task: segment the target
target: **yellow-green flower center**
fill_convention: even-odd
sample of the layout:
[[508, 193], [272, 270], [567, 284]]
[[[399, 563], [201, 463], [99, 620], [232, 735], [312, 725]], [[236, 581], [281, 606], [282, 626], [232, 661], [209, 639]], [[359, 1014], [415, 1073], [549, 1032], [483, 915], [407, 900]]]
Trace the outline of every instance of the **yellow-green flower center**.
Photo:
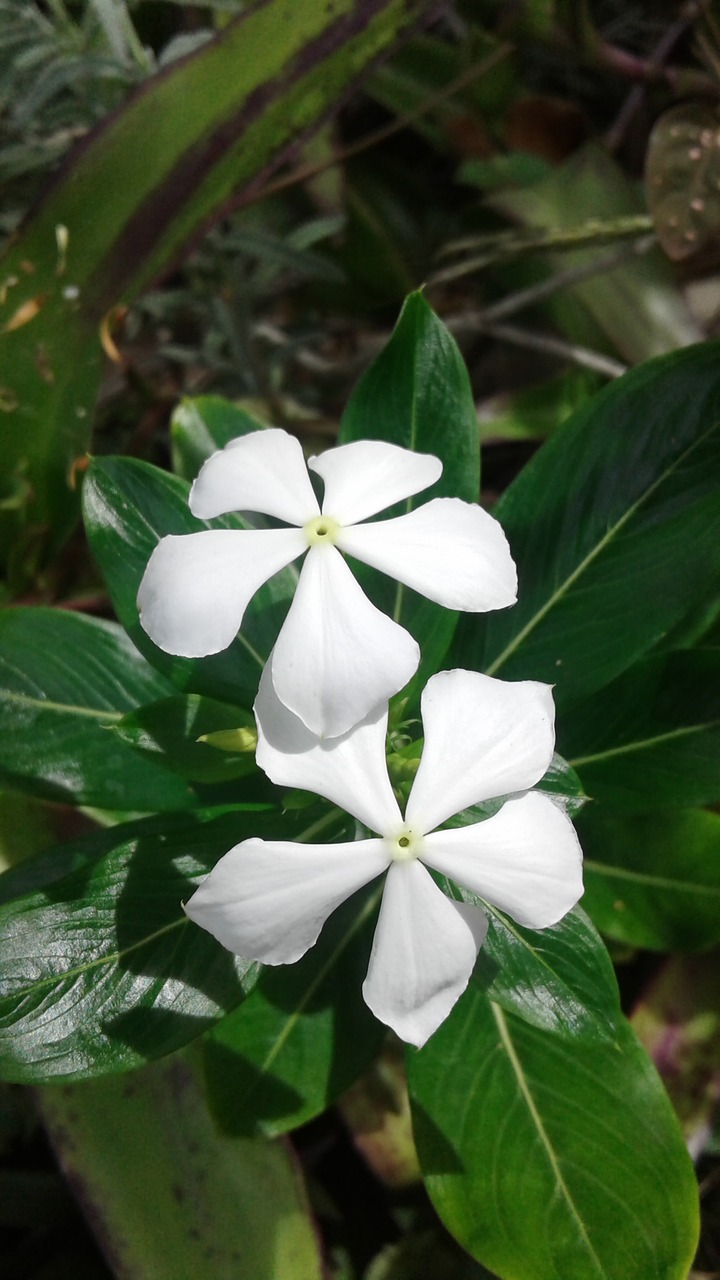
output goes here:
[[410, 828], [404, 828], [397, 836], [385, 838], [390, 855], [394, 861], [408, 861], [417, 857], [421, 851], [422, 843], [422, 836]]
[[307, 523], [304, 528], [310, 546], [326, 544], [334, 545], [341, 527], [338, 521], [329, 516], [320, 515]]

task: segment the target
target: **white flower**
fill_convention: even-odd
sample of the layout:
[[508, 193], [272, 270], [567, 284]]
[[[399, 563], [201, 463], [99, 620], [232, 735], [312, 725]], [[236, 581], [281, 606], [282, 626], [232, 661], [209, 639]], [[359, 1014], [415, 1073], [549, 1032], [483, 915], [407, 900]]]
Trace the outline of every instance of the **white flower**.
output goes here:
[[419, 648], [409, 633], [370, 603], [339, 552], [351, 554], [451, 610], [482, 611], [505, 607], [516, 601], [517, 576], [501, 526], [478, 506], [455, 498], [436, 499], [398, 518], [367, 524], [359, 522], [433, 484], [443, 471], [440, 460], [382, 442], [360, 441], [330, 450], [307, 464], [325, 483], [322, 511], [315, 496], [299, 442], [281, 429], [269, 429], [237, 438], [205, 463], [190, 492], [190, 508], [195, 516], [206, 520], [234, 511], [255, 511], [280, 519], [293, 527], [255, 530], [214, 530], [162, 538], [151, 557], [137, 596], [143, 628], [161, 649], [190, 658], [224, 650], [237, 634], [250, 598], [271, 576], [307, 552], [293, 601], [272, 654], [272, 679], [278, 698], [318, 736], [343, 734], [405, 685], [418, 667]]
[[[452, 900], [441, 891], [426, 868], [441, 872], [527, 927], [543, 928], [558, 922], [582, 896], [581, 850], [570, 820], [548, 796], [527, 790], [545, 774], [554, 750], [554, 711], [550, 686], [534, 682], [505, 682], [474, 672], [455, 670], [431, 677], [422, 696], [424, 749], [403, 818], [390, 783], [385, 762], [386, 711], [373, 713], [350, 733], [333, 741], [319, 741], [278, 702], [267, 676], [262, 680], [255, 708], [259, 734], [257, 761], [275, 783], [318, 792], [354, 816], [379, 837], [341, 844], [309, 845], [250, 838], [224, 855], [185, 907], [188, 915], [234, 953], [270, 964], [295, 962], [313, 945], [330, 913], [356, 890], [387, 871], [364, 993], [369, 1008], [402, 1038], [420, 1047], [444, 1019], [466, 986], [488, 926], [482, 909]], [[437, 830], [444, 821], [475, 803], [511, 795], [495, 815], [476, 824]]]

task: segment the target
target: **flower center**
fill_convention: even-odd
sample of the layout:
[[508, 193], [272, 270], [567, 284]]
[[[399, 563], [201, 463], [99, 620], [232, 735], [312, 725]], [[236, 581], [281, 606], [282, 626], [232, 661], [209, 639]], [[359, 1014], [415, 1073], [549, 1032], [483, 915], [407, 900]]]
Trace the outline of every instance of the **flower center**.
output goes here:
[[422, 843], [422, 836], [418, 833], [409, 828], [405, 828], [396, 837], [387, 837], [386, 842], [391, 858], [395, 861], [408, 861], [417, 857], [421, 851]]
[[341, 527], [338, 521], [329, 516], [321, 515], [308, 522], [304, 528], [310, 546], [323, 544], [334, 545]]

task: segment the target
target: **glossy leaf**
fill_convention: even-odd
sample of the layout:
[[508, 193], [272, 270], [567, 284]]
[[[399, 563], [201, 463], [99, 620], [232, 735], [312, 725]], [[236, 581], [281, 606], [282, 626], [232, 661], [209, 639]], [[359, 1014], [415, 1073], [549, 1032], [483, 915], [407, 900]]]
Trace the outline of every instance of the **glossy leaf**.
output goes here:
[[584, 806], [587, 798], [580, 779], [575, 771], [559, 753], [555, 752], [547, 772], [534, 789], [554, 797], [569, 816], [574, 817]]
[[241, 1008], [223, 1019], [205, 1039], [205, 1062], [211, 1107], [221, 1128], [230, 1134], [280, 1133], [300, 1125], [326, 1109], [352, 1083], [373, 1058], [385, 1038], [386, 1028], [376, 1021], [365, 1004], [360, 990], [366, 973], [380, 889], [375, 885], [334, 912], [317, 943], [297, 964], [265, 968], [253, 992]]
[[143, 761], [111, 732], [111, 727], [128, 710], [166, 694], [171, 687], [138, 653], [118, 626], [73, 612], [38, 607], [7, 610], [0, 615], [0, 703], [3, 713], [3, 733], [0, 737], [0, 776], [5, 786], [50, 799], [117, 810], [165, 810], [185, 807], [195, 802], [189, 788], [159, 764]]
[[78, 1078], [125, 1070], [167, 1053], [199, 1035], [242, 1000], [257, 977], [257, 966], [233, 956], [186, 918], [181, 907], [204, 874], [234, 844], [245, 837], [287, 831], [287, 819], [249, 809], [203, 821], [188, 814], [166, 819], [160, 832], [157, 823], [122, 825], [103, 835], [104, 853], [86, 860], [82, 846], [73, 850], [77, 869], [0, 907], [0, 1075], [11, 1080], [40, 1081], [59, 1076]]
[[639, 663], [595, 695], [568, 708], [558, 719], [558, 736], [591, 797], [621, 812], [646, 811], [650, 809], [708, 804], [720, 800], [720, 648], [660, 654]]
[[409, 1082], [418, 1152], [428, 1191], [444, 1223], [466, 1249], [505, 1280], [686, 1280], [697, 1237], [697, 1191], [692, 1168], [671, 1106], [653, 1067], [627, 1024], [621, 1024], [617, 1044], [582, 1046], [538, 1030], [503, 1011], [472, 987], [422, 1051], [408, 1053]]
[[426, 301], [421, 291], [408, 296], [390, 341], [361, 378], [344, 412], [339, 439], [341, 444], [360, 439], [385, 440], [414, 451], [433, 454], [443, 461], [443, 473], [436, 485], [409, 501], [412, 507], [438, 496], [457, 496], [469, 501], [477, 501], [479, 489], [478, 425], [468, 373], [454, 338]]
[[[361, 439], [381, 439], [418, 452], [434, 454], [444, 463], [441, 480], [402, 506], [408, 511], [438, 496], [454, 496], [475, 503], [479, 495], [479, 433], [471, 386], [465, 365], [453, 337], [428, 305], [421, 292], [409, 295], [389, 343], [361, 378], [342, 417], [339, 444]], [[422, 663], [410, 689], [417, 691], [441, 663], [454, 630], [457, 616], [382, 575], [360, 566], [358, 576], [377, 604], [410, 630], [421, 645]]]
[[594, 1040], [615, 1041], [620, 1010], [616, 980], [607, 950], [584, 912], [576, 907], [556, 925], [544, 930], [525, 929], [495, 912], [491, 913], [489, 930], [474, 972], [473, 981], [501, 1007], [532, 1025], [578, 1041], [589, 1042]]
[[[607, 951], [586, 913], [576, 907], [554, 926], [541, 930], [525, 929], [469, 891], [441, 875], [437, 881], [451, 897], [482, 907], [488, 915], [489, 927], [474, 970], [473, 981], [499, 1005], [534, 1025], [570, 1038], [612, 1040], [616, 1034], [619, 1011], [617, 984]], [[572, 816], [584, 806], [582, 789], [575, 773], [557, 753], [536, 790], [549, 794]], [[503, 798], [479, 804], [455, 816], [445, 826], [452, 828], [479, 822], [500, 810]]]
[[664, 951], [696, 951], [720, 943], [720, 816], [700, 809], [629, 816], [612, 814], [599, 806], [588, 806], [578, 823], [585, 856], [585, 906], [598, 928], [613, 939], [633, 946]]
[[[213, 783], [246, 776], [256, 768], [254, 755], [257, 737], [254, 718], [251, 713], [240, 708], [195, 694], [173, 696], [148, 705], [124, 716], [112, 726], [112, 732], [150, 761], [157, 762], [188, 780]], [[236, 745], [236, 749], [220, 749], [204, 739], [215, 735]]]
[[[718, 347], [709, 343], [654, 360], [620, 378], [579, 411], [539, 451], [505, 493], [494, 511], [508, 535], [518, 567], [521, 594], [515, 608], [490, 615], [482, 623], [472, 617], [460, 621], [452, 654], [453, 661], [508, 678], [534, 678], [554, 683], [557, 705], [564, 706], [601, 688], [645, 653], [720, 578], [720, 363]], [[564, 740], [558, 740], [561, 752], [569, 754]]]
[[171, 1277], [175, 1280], [229, 1280], [242, 1274], [243, 1280], [321, 1280], [324, 1275], [317, 1238], [298, 1167], [290, 1147], [277, 1142], [230, 1139], [218, 1134], [209, 1115], [196, 1072], [185, 1061], [174, 1057], [121, 1080], [110, 1078], [76, 1085], [48, 1086], [36, 1091], [36, 1099], [59, 1161], [118, 1277]]
[[255, 193], [294, 154], [300, 139], [341, 102], [343, 95], [378, 54], [425, 11], [419, 0], [374, 0], [369, 7], [352, 0], [334, 0], [331, 8], [312, 0], [266, 0], [231, 19], [212, 41], [153, 76], [76, 148], [20, 233], [13, 238], [2, 260], [0, 306], [0, 436], [4, 461], [19, 498], [9, 534], [21, 527], [41, 539], [52, 526], [55, 546], [75, 518], [78, 502], [70, 481], [73, 463], [88, 447], [91, 415], [101, 370], [100, 324], [113, 306], [131, 301], [186, 250], [188, 243], [233, 202]]
[[204, 461], [214, 452], [223, 448], [231, 440], [245, 434], [259, 430], [268, 425], [247, 410], [219, 396], [201, 396], [183, 400], [173, 413], [171, 423], [171, 432], [173, 468], [176, 474], [189, 481], [194, 480]]
[[451, 897], [483, 907], [489, 918], [489, 928], [473, 973], [473, 982], [501, 1007], [532, 1025], [578, 1041], [612, 1041], [616, 1038], [619, 1007], [617, 984], [608, 953], [591, 922], [580, 908], [576, 907], [554, 926], [541, 930], [524, 928], [462, 887], [441, 876], [439, 883]]
[[[292, 566], [278, 574], [257, 592], [246, 612], [240, 635], [227, 650], [211, 657], [195, 660], [174, 657], [155, 647], [140, 625], [136, 601], [138, 588], [151, 553], [161, 536], [188, 533], [209, 527], [192, 515], [187, 505], [188, 483], [144, 463], [122, 458], [107, 458], [93, 461], [84, 484], [83, 497], [84, 517], [92, 551], [101, 569], [118, 616], [139, 650], [180, 689], [189, 689], [237, 704], [252, 705], [263, 667], [290, 603], [298, 574]], [[235, 515], [212, 521], [212, 528], [241, 529], [251, 527], [243, 517]]]

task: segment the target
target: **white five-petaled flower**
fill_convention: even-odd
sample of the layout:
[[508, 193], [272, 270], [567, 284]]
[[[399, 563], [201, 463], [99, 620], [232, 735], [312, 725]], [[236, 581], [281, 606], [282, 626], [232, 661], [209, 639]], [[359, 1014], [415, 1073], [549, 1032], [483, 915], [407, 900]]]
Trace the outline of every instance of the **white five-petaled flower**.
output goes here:
[[[432, 676], [421, 699], [425, 746], [403, 817], [387, 773], [385, 750], [387, 710], [375, 711], [351, 732], [334, 740], [319, 740], [277, 700], [266, 669], [255, 706], [259, 730], [257, 761], [275, 783], [317, 792], [342, 808], [379, 836], [350, 843], [318, 845], [247, 839], [224, 855], [186, 905], [187, 914], [234, 953], [270, 964], [296, 962], [315, 942], [326, 919], [353, 892], [386, 872], [381, 906], [363, 995], [376, 1016], [408, 1041], [420, 1047], [444, 1019], [465, 988], [487, 930], [487, 917], [480, 907], [457, 902], [442, 892], [426, 868], [447, 876], [527, 927], [545, 928], [559, 921], [582, 896], [582, 855], [572, 823], [548, 796], [528, 790], [547, 772], [554, 746], [554, 711], [550, 686], [535, 682], [505, 682], [461, 669]], [[470, 805], [510, 795], [497, 813], [484, 821], [448, 829], [440, 825]]]
[[275, 427], [240, 437], [208, 459], [192, 487], [189, 502], [193, 515], [206, 520], [235, 511], [259, 512], [287, 523], [291, 528], [207, 531], [163, 538], [152, 554], [137, 596], [143, 627], [154, 642], [168, 652], [189, 657], [206, 656], [226, 648], [238, 632], [249, 600], [265, 581], [307, 552], [293, 601], [272, 653], [271, 678], [278, 697], [315, 734], [332, 737], [343, 734], [405, 685], [419, 665], [419, 647], [408, 632], [369, 602], [340, 553], [348, 553], [449, 609], [474, 612], [506, 607], [516, 601], [517, 575], [501, 525], [478, 506], [455, 498], [439, 498], [396, 518], [365, 524], [364, 520], [434, 484], [443, 472], [440, 460], [382, 442], [359, 441], [332, 449], [307, 463], [325, 484], [322, 510], [315, 495], [298, 440]]

